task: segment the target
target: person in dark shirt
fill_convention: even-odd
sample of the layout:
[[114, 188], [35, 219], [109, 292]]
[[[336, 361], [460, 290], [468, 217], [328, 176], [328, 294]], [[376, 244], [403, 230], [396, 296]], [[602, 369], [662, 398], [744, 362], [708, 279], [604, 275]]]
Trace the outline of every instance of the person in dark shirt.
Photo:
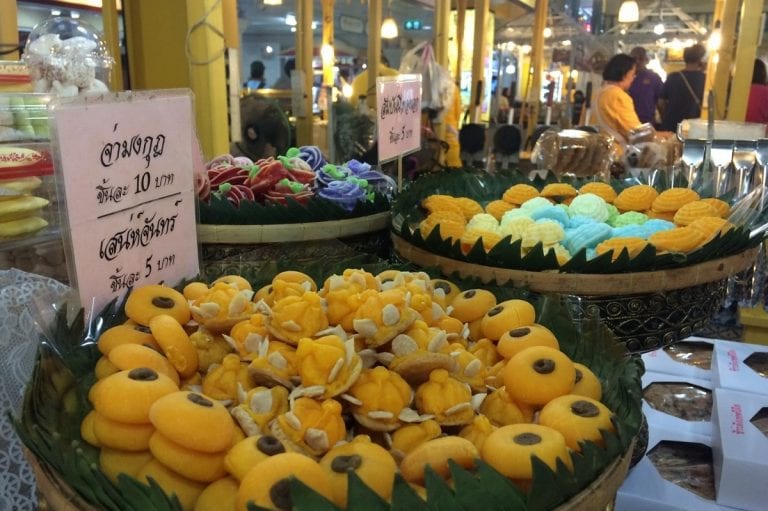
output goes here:
[[646, 67], [649, 61], [646, 50], [642, 47], [638, 46], [631, 50], [630, 55], [635, 59], [636, 65], [636, 76], [628, 91], [633, 100], [636, 112], [641, 122], [655, 124], [655, 117], [658, 100], [660, 97], [663, 86], [663, 82], [659, 75]]
[[672, 132], [676, 131], [678, 124], [685, 119], [700, 118], [705, 82], [705, 74], [702, 69], [706, 50], [702, 44], [695, 44], [685, 49], [684, 54], [685, 68], [681, 71], [669, 74], [663, 88], [658, 104], [662, 119], [659, 130]]
[[244, 83], [244, 87], [251, 89], [260, 89], [265, 87], [265, 77], [264, 79], [265, 67], [261, 61], [257, 60], [251, 63], [250, 70], [250, 78]]

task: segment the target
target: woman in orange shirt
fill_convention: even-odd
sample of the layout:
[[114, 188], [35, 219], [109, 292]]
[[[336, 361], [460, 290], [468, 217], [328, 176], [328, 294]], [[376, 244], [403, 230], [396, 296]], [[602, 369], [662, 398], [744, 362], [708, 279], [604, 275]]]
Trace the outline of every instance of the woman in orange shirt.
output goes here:
[[628, 54], [617, 54], [609, 60], [604, 69], [602, 74], [604, 81], [596, 99], [595, 117], [600, 130], [612, 136], [621, 148], [621, 152], [628, 141], [629, 132], [642, 125], [635, 111], [633, 100], [627, 92], [636, 74], [636, 61]]

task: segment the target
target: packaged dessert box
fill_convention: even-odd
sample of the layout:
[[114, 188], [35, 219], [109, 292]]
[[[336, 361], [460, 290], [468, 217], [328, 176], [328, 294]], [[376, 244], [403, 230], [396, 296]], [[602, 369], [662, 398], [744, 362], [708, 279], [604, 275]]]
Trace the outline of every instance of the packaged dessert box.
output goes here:
[[718, 503], [750, 511], [761, 511], [766, 509], [766, 496], [765, 489], [768, 484], [768, 395], [761, 395], [724, 389], [715, 389], [714, 405], [714, 419], [716, 423], [716, 433], [713, 437], [713, 459]]
[[768, 395], [768, 346], [728, 341], [716, 341], [713, 356], [713, 383], [715, 387], [759, 394]]
[[712, 395], [713, 389], [711, 381], [687, 377], [683, 377], [660, 373], [647, 372], [642, 376], [643, 392], [643, 412], [648, 420], [649, 426], [690, 432], [710, 437], [712, 433], [713, 424], [712, 419]]
[[642, 358], [645, 365], [646, 371], [669, 374], [686, 377], [691, 377], [706, 380], [711, 380], [712, 369], [711, 369], [714, 340], [705, 338], [692, 336], [670, 346], [643, 354]]
[[685, 430], [659, 428], [649, 423], [649, 447], [647, 453], [630, 472], [617, 494], [615, 509], [621, 511], [718, 511], [731, 509], [715, 502], [715, 487], [711, 438], [705, 435], [696, 434]]

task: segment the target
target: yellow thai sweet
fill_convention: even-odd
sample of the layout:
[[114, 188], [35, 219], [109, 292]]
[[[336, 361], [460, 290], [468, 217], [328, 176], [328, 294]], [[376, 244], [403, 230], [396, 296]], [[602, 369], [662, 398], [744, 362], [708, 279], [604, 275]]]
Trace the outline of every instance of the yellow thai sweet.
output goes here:
[[410, 385], [398, 374], [382, 366], [378, 366], [372, 369], [363, 371], [355, 383], [350, 389], [346, 399], [353, 404], [353, 415], [359, 423], [370, 429], [377, 431], [391, 431], [400, 426], [402, 422], [401, 416], [408, 419], [416, 413], [409, 414], [407, 410], [413, 398], [413, 394]]
[[255, 313], [247, 320], [242, 321], [233, 326], [228, 335], [224, 334], [224, 339], [239, 353], [240, 357], [246, 360], [252, 360], [253, 354], [257, 352], [259, 343], [266, 338], [267, 334], [266, 317], [263, 313]]
[[396, 430], [392, 435], [391, 453], [398, 459], [402, 459], [407, 454], [417, 447], [425, 442], [439, 437], [442, 433], [441, 426], [434, 420], [430, 419], [420, 423], [406, 425]]
[[518, 404], [514, 402], [506, 391], [505, 387], [501, 387], [490, 393], [483, 401], [478, 411], [485, 416], [496, 426], [502, 426], [525, 422], [529, 422], [532, 417], [526, 417], [523, 411]]
[[355, 280], [348, 280], [338, 275], [328, 278], [324, 287], [320, 292], [327, 304], [327, 309], [326, 313], [329, 324], [334, 326], [339, 325], [346, 331], [352, 331], [354, 318], [357, 311], [362, 304], [368, 297], [378, 294], [376, 290], [362, 288]]
[[410, 300], [409, 305], [420, 315], [421, 319], [431, 326], [435, 325], [437, 321], [445, 315], [444, 309], [437, 303], [433, 299], [433, 290], [431, 281], [418, 279], [420, 280], [414, 280], [405, 284], [405, 288], [410, 294]]
[[259, 343], [257, 351], [249, 365], [249, 370], [255, 384], [261, 384], [269, 386], [277, 384], [290, 388], [294, 387], [294, 381], [298, 381], [298, 367], [296, 359], [295, 348], [283, 342], [264, 339]]
[[368, 297], [356, 312], [353, 322], [353, 329], [364, 338], [367, 346], [375, 348], [388, 342], [400, 333], [406, 330], [418, 317], [418, 313], [407, 304], [407, 292], [400, 288], [393, 288]]
[[301, 338], [314, 336], [318, 332], [327, 328], [329, 324], [323, 306], [322, 299], [316, 292], [306, 292], [301, 296], [288, 296], [276, 302], [271, 309], [267, 324], [269, 333], [276, 338], [296, 346]]
[[211, 370], [203, 377], [202, 386], [203, 393], [212, 398], [219, 400], [236, 400], [238, 396], [238, 386], [247, 391], [254, 386], [249, 375], [247, 364], [242, 363], [239, 356], [235, 354], [228, 354], [223, 359], [220, 365]]
[[216, 333], [229, 332], [236, 323], [248, 319], [255, 310], [255, 305], [251, 300], [253, 296], [253, 291], [249, 289], [239, 289], [235, 286], [222, 281], [212, 285], [207, 293], [192, 301], [190, 308], [193, 319], [210, 331]]
[[488, 338], [483, 338], [467, 348], [469, 352], [479, 359], [483, 362], [484, 367], [488, 368], [494, 365], [502, 359], [501, 355], [498, 352], [495, 343]]
[[480, 452], [486, 439], [497, 428], [485, 415], [477, 415], [472, 422], [460, 430], [459, 436], [468, 440], [474, 444]]
[[303, 452], [313, 456], [321, 456], [346, 437], [346, 427], [341, 414], [342, 410], [340, 403], [333, 399], [319, 401], [306, 397], [300, 397], [294, 401], [292, 408], [279, 416], [270, 425], [273, 434], [279, 439], [299, 452]]
[[272, 302], [275, 303], [289, 296], [294, 296], [301, 297], [305, 292], [314, 291], [312, 287], [315, 283], [306, 282], [302, 283], [300, 282], [284, 280], [276, 277], [274, 278], [271, 285], [270, 295]]
[[417, 410], [423, 414], [433, 415], [436, 421], [442, 425], [457, 425], [466, 424], [472, 421], [474, 417], [471, 401], [472, 394], [469, 386], [450, 376], [447, 370], [437, 369], [431, 373], [428, 381], [419, 386], [416, 392], [415, 402]]
[[305, 388], [319, 386], [323, 388], [322, 397], [327, 399], [345, 392], [358, 378], [362, 369], [362, 360], [356, 352], [353, 339], [344, 340], [337, 335], [327, 335], [316, 339], [304, 338], [300, 340], [296, 353], [296, 357], [301, 384]]
[[232, 353], [233, 348], [222, 334], [216, 334], [201, 326], [197, 331], [192, 333], [189, 337], [191, 342], [197, 351], [199, 363], [198, 369], [205, 373], [212, 364], [220, 364], [226, 355]]
[[450, 355], [441, 351], [448, 346], [446, 333], [441, 329], [428, 326], [424, 321], [418, 320], [412, 324], [410, 328], [393, 339], [391, 345], [391, 351], [394, 356], [388, 367], [395, 371], [411, 384], [417, 385], [426, 381], [433, 370], [441, 368], [451, 370], [454, 366], [454, 362]]
[[441, 351], [450, 356], [454, 362], [451, 372], [452, 377], [461, 382], [469, 384], [475, 391], [485, 391], [485, 380], [487, 375], [487, 371], [486, 367], [481, 360], [469, 351], [460, 343], [453, 343], [444, 347]]
[[279, 415], [289, 411], [289, 392], [285, 387], [277, 385], [270, 388], [261, 386], [249, 390], [245, 396], [240, 399], [241, 403], [230, 411], [232, 415], [246, 434], [252, 436], [268, 433], [269, 429], [268, 424]]

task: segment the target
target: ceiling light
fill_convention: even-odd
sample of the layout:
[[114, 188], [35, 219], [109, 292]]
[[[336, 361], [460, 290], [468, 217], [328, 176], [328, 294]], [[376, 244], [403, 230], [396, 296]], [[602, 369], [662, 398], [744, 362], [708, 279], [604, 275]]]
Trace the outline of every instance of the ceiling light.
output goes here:
[[627, 32], [626, 29], [622, 28], [621, 30], [620, 28], [620, 34], [622, 35], [626, 35]]
[[312, 30], [313, 30], [317, 29], [318, 25], [318, 22], [316, 21], [312, 21], [311, 26]]
[[267, 45], [265, 48], [265, 52], [268, 54], [272, 54], [274, 52], [274, 48], [270, 45]]
[[544, 31], [543, 29], [543, 34], [545, 38], [548, 38], [552, 36], [552, 28], [550, 27], [545, 27]]
[[61, 14], [61, 10], [59, 9], [51, 9], [51, 11], [50, 11], [52, 16], [60, 16]]
[[385, 39], [392, 39], [398, 37], [398, 29], [396, 21], [391, 17], [387, 17], [383, 22], [381, 26], [381, 37]]
[[638, 5], [636, 1], [629, 0], [625, 0], [621, 5], [618, 15], [618, 23], [631, 23], [639, 21], [639, 9]]
[[79, 19], [80, 17], [80, 13], [76, 11], [71, 11], [70, 14], [71, 18], [74, 19]]
[[289, 13], [285, 15], [285, 24], [291, 26], [296, 26], [297, 24], [297, 20], [295, 15], [291, 13]]
[[298, 30], [297, 29], [295, 26], [291, 26], [293, 27], [290, 27], [290, 31], [293, 33], [294, 33]]
[[653, 32], [657, 35], [662, 35], [665, 31], [665, 27], [663, 23], [657, 23], [653, 28]]
[[284, 1], [280, 0], [263, 0], [263, 4], [266, 6], [275, 6], [282, 5]]
[[353, 94], [353, 89], [351, 85], [345, 82], [342, 86], [342, 95], [346, 98], [351, 98]]
[[330, 64], [334, 63], [335, 57], [334, 47], [328, 44], [321, 45], [320, 53], [322, 58], [324, 62], [328, 62]]
[[570, 40], [563, 40], [561, 44], [564, 46], [571, 46], [571, 44], [572, 44]]
[[528, 54], [531, 52], [532, 48], [531, 46], [526, 44], [527, 45], [524, 45], [520, 46], [520, 49], [523, 54]]
[[707, 42], [707, 47], [710, 52], [714, 51], [718, 51], [721, 45], [722, 41], [722, 33], [720, 27], [720, 21], [716, 21], [714, 29], [710, 35]]

